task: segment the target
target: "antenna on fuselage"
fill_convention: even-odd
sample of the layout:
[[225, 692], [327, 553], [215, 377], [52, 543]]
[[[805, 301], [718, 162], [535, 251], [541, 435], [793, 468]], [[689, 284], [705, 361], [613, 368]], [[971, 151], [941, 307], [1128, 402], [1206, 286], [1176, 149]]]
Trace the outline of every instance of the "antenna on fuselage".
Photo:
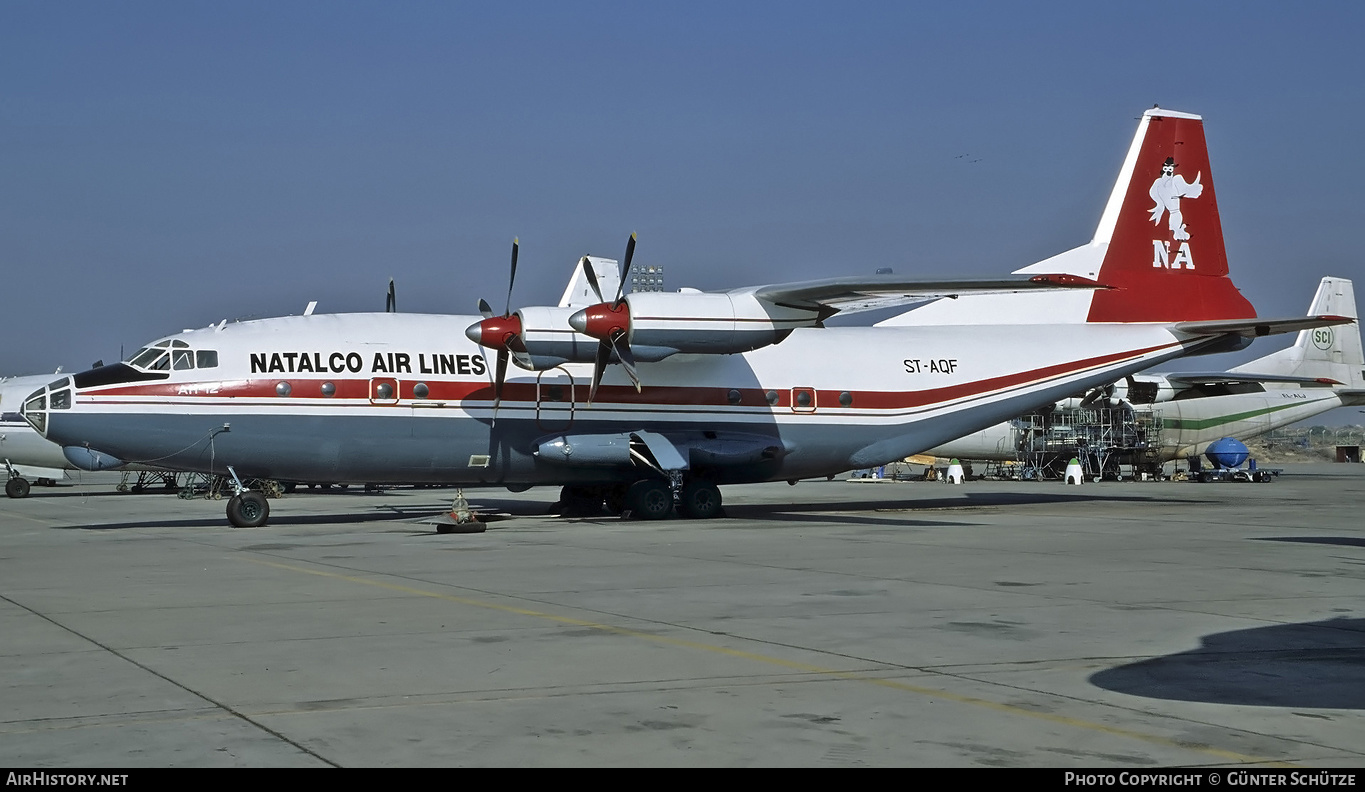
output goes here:
[[396, 303], [395, 282], [393, 278], [390, 278], [388, 288], [385, 312], [396, 312]]

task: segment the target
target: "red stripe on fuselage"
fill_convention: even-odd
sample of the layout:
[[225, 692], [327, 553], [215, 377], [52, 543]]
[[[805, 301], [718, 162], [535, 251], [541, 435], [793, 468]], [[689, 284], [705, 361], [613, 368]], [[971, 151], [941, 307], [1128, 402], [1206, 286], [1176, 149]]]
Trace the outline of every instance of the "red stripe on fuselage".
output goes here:
[[[371, 403], [371, 379], [320, 379], [274, 378], [192, 383], [148, 383], [87, 390], [77, 395], [102, 400], [111, 396], [137, 397], [226, 398], [287, 401], [302, 398]], [[816, 406], [835, 407], [841, 394], [848, 391], [853, 399], [849, 408], [876, 409], [903, 409], [950, 402], [1035, 381], [1073, 373], [1180, 345], [1172, 343], [1095, 357], [992, 378], [936, 388], [901, 391], [849, 391], [826, 389], [816, 391]], [[669, 386], [647, 386], [638, 394], [631, 385], [602, 385], [599, 389], [593, 404], [604, 407], [611, 405], [670, 406], [768, 406], [766, 395], [772, 389], [778, 397], [775, 407], [792, 407], [791, 386], [776, 388], [745, 388]], [[487, 381], [411, 380], [399, 380], [399, 398], [406, 402], [492, 402], [492, 387]], [[569, 398], [562, 383], [542, 383], [538, 400], [536, 384], [507, 382], [501, 398], [508, 402], [564, 402]], [[587, 381], [574, 386], [574, 401], [586, 401]], [[427, 384], [429, 393], [424, 399], [416, 399], [412, 389], [420, 382]], [[290, 383], [290, 396], [279, 396], [276, 388], [281, 381]], [[332, 397], [323, 396], [322, 383], [331, 382], [336, 390]], [[740, 401], [730, 402], [730, 390], [739, 390]], [[560, 388], [558, 398], [552, 398], [554, 388]], [[394, 378], [380, 377], [375, 380], [392, 382]]]

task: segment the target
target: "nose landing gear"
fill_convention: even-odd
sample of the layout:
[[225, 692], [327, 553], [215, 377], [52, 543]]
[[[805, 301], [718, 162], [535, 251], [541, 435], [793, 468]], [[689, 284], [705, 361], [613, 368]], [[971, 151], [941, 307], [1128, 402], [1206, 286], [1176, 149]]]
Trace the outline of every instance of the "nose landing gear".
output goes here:
[[231, 475], [236, 492], [228, 501], [226, 511], [229, 522], [235, 527], [260, 527], [266, 524], [269, 516], [269, 505], [266, 496], [260, 492], [248, 490], [241, 482], [233, 468], [229, 465], [228, 470]]
[[6, 495], [11, 498], [23, 498], [28, 496], [30, 491], [30, 481], [19, 476], [15, 476], [8, 479], [5, 487]]
[[11, 498], [23, 498], [28, 496], [30, 491], [30, 482], [21, 476], [19, 472], [13, 467], [8, 459], [5, 459], [3, 463], [8, 476], [5, 487], [6, 495]]

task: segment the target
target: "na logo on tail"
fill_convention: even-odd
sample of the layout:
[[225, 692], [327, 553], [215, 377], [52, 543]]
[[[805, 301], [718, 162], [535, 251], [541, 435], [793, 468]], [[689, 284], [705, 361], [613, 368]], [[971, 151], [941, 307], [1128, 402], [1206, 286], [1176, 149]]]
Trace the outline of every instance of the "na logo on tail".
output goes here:
[[1095, 294], [1088, 321], [1112, 322], [1244, 319], [1256, 317], [1255, 310], [1228, 279], [1228, 264], [1201, 116], [1153, 108], [1145, 112], [1092, 244], [1108, 242], [1097, 280], [1116, 288]]
[[881, 323], [887, 325], [972, 323], [1013, 324], [1048, 323], [1175, 323], [1255, 319], [1256, 312], [1231, 281], [1201, 116], [1154, 108], [1143, 113], [1091, 242], [1018, 270], [1016, 274], [1072, 275], [1108, 286], [1092, 293], [989, 295], [937, 301]]
[[[1175, 174], [1176, 165], [1173, 157], [1167, 157], [1162, 167], [1162, 174], [1152, 183], [1149, 194], [1156, 204], [1150, 211], [1152, 222], [1158, 225], [1163, 214], [1169, 214], [1168, 226], [1173, 240], [1181, 243], [1174, 260], [1174, 268], [1195, 269], [1191, 249], [1188, 243], [1190, 235], [1181, 210], [1181, 198], [1197, 199], [1202, 195], [1203, 187], [1201, 180], [1202, 173], [1197, 174], [1193, 183], [1188, 182], [1181, 176]], [[1153, 266], [1172, 268], [1170, 250], [1164, 240], [1153, 239]]]

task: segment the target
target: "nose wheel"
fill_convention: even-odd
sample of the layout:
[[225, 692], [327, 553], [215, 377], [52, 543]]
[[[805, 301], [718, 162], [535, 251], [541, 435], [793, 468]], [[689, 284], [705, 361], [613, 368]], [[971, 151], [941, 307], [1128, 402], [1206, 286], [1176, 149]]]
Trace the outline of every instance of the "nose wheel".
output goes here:
[[246, 489], [232, 465], [228, 465], [227, 469], [231, 476], [235, 494], [229, 499], [226, 510], [229, 522], [235, 527], [259, 527], [265, 525], [269, 515], [269, 505], [265, 493]]
[[8, 497], [13, 498], [24, 498], [28, 496], [30, 491], [30, 484], [28, 480], [18, 476], [7, 479], [5, 490]]
[[229, 522], [235, 527], [259, 527], [266, 524], [269, 514], [269, 505], [265, 495], [256, 491], [245, 491], [230, 498], [228, 502], [226, 511]]

